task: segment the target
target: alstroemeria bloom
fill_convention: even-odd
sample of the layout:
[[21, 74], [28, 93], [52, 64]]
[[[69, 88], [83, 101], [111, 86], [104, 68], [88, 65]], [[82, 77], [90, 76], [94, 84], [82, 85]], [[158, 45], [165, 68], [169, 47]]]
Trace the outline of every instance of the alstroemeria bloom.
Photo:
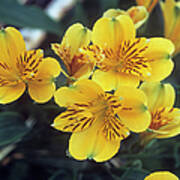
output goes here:
[[66, 132], [72, 132], [72, 134], [69, 143], [69, 152], [74, 158], [78, 160], [93, 159], [98, 162], [106, 161], [114, 156], [118, 152], [120, 145], [120, 141], [126, 138], [129, 134], [129, 130], [136, 132], [141, 132], [146, 130], [150, 123], [150, 114], [146, 107], [146, 97], [142, 91], [138, 89], [134, 88], [126, 87], [122, 87], [113, 94], [104, 92], [102, 88], [97, 84], [90, 80], [84, 79], [76, 82], [70, 87], [63, 87], [57, 90], [55, 94], [55, 102], [60, 106], [67, 107], [67, 110], [55, 118], [53, 126], [57, 129]]
[[158, 172], [154, 172], [147, 176], [146, 176], [144, 180], [179, 180], [179, 178], [175, 175], [172, 173], [168, 171], [156, 171]]
[[93, 27], [92, 36], [93, 45], [83, 49], [92, 59], [96, 59], [97, 63], [96, 64], [99, 69], [95, 71], [93, 76], [93, 80], [100, 84], [106, 91], [119, 88], [122, 85], [127, 85], [137, 87], [140, 81], [159, 81], [169, 76], [173, 69], [174, 65], [171, 59], [171, 55], [174, 50], [174, 46], [169, 39], [161, 38], [152, 38], [148, 39], [144, 38], [136, 38], [136, 31], [133, 23], [130, 17], [126, 15], [121, 15], [111, 18], [103, 17], [98, 20]]
[[136, 29], [138, 28], [145, 23], [149, 15], [149, 14], [144, 6], [134, 6], [130, 8], [126, 11], [119, 9], [110, 9], [105, 12], [104, 11], [103, 17], [107, 17], [111, 18], [116, 17], [120, 15], [129, 15], [133, 21], [134, 24]]
[[151, 113], [152, 118], [151, 119], [151, 123], [149, 127], [150, 131], [151, 132], [146, 132], [141, 136], [146, 139], [159, 138], [166, 138], [178, 135], [180, 132], [180, 110], [179, 108], [175, 108], [173, 107], [175, 99], [175, 92], [173, 87], [169, 84], [162, 84], [159, 82], [155, 83], [143, 83], [140, 89], [144, 91], [144, 92], [147, 96], [148, 100], [148, 108]]
[[158, 2], [160, 0], [136, 0], [136, 3], [140, 6], [145, 6], [147, 8], [148, 12], [151, 12]]
[[60, 66], [58, 62], [54, 59], [49, 57], [43, 59], [43, 54], [42, 50], [31, 50], [27, 51], [25, 47], [25, 43], [21, 34], [19, 31], [12, 27], [7, 27], [7, 28], [0, 30], [0, 103], [4, 104], [12, 102], [18, 99], [24, 92], [27, 86], [30, 97], [35, 101], [39, 103], [44, 103], [51, 99], [55, 90], [55, 84], [53, 81], [54, 77], [58, 76], [60, 73]]
[[164, 28], [165, 32], [164, 33], [165, 37], [171, 40], [175, 45], [175, 50], [174, 54], [176, 54], [180, 52], [180, 2], [176, 2], [175, 0], [166, 0], [165, 2], [161, 2], [161, 7], [163, 12], [164, 20]]
[[83, 46], [87, 46], [90, 42], [91, 35], [91, 31], [89, 29], [78, 23], [69, 27], [65, 34], [61, 43], [62, 44], [58, 44], [56, 43], [52, 44], [52, 48], [57, 55], [61, 58], [66, 67], [68, 74], [69, 77], [74, 79], [84, 78], [88, 78], [92, 71], [94, 67], [94, 62], [89, 59], [87, 55], [80, 51]]

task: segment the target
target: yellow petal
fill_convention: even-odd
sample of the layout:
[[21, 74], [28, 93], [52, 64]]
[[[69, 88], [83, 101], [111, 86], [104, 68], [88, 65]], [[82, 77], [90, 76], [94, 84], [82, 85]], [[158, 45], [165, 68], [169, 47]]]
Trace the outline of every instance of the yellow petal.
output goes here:
[[146, 50], [144, 54], [144, 56], [148, 58], [156, 61], [158, 59], [165, 59], [163, 58], [167, 57], [173, 53], [175, 48], [174, 47], [173, 43], [169, 40], [164, 38], [149, 38], [151, 39], [147, 39], [147, 44], [148, 48]]
[[140, 87], [146, 95], [148, 100], [148, 107], [151, 112], [153, 112], [157, 109], [161, 107], [173, 107], [175, 100], [175, 92], [173, 87], [169, 84], [163, 84], [159, 82], [155, 82], [151, 83], [147, 82], [144, 82]]
[[175, 175], [172, 173], [168, 171], [160, 171], [152, 173], [146, 177], [145, 178], [144, 180], [179, 180], [179, 178]]
[[119, 9], [109, 9], [103, 13], [103, 17], [111, 18], [116, 17], [120, 15], [127, 15], [127, 12], [123, 10]]
[[76, 52], [77, 52], [80, 47], [88, 45], [90, 43], [91, 35], [91, 31], [89, 29], [78, 23], [76, 23], [69, 27], [64, 36], [61, 44], [65, 46], [65, 47], [69, 47], [71, 48], [70, 51], [71, 51], [70, 54], [72, 58]]
[[45, 57], [40, 65], [39, 64], [37, 78], [45, 79], [49, 78], [50, 79], [53, 77], [57, 77], [59, 75], [61, 71], [61, 67], [59, 63], [56, 59], [49, 57], [46, 58]]
[[62, 113], [58, 116], [55, 118], [53, 126], [57, 129], [66, 132], [77, 132], [82, 131], [90, 127], [95, 120], [94, 116], [93, 115], [90, 111], [79, 108], [79, 110], [77, 107], [71, 106], [66, 111]]
[[99, 130], [101, 128], [102, 124], [100, 121], [98, 121], [95, 123], [89, 128], [81, 132], [73, 133], [70, 139], [69, 144], [69, 151], [72, 156], [76, 159], [78, 160], [93, 159], [98, 162], [100, 162], [108, 160], [114, 156], [118, 151], [120, 146], [120, 140], [112, 141], [108, 141]]
[[127, 41], [135, 38], [135, 28], [133, 23], [131, 19], [128, 15], [121, 15], [115, 18], [109, 18], [103, 17], [98, 20], [97, 21], [93, 27], [92, 38], [93, 43], [98, 45], [102, 47], [117, 48], [120, 43], [124, 40], [128, 40]]
[[113, 89], [118, 89], [120, 87], [125, 85], [130, 86], [137, 87], [139, 84], [139, 80], [136, 76], [127, 74], [124, 73], [111, 71], [105, 72], [98, 70], [97, 69], [93, 75], [92, 79], [102, 87], [104, 91], [109, 91]]
[[151, 69], [150, 76], [148, 76], [144, 79], [147, 81], [151, 82], [155, 82], [163, 80], [169, 76], [172, 72], [174, 67], [174, 64], [172, 60], [167, 58], [165, 59], [157, 60], [150, 62]]
[[28, 91], [31, 98], [38, 103], [44, 103], [50, 100], [53, 96], [56, 88], [55, 83], [47, 81], [43, 82], [45, 81], [40, 82], [36, 81], [30, 81], [32, 82], [28, 82]]
[[119, 110], [118, 115], [125, 126], [134, 132], [140, 132], [144, 131], [149, 127], [151, 120], [151, 116], [146, 106], [147, 104], [147, 99], [144, 93], [139, 89], [132, 87], [125, 86], [120, 88], [115, 92], [115, 94], [117, 97], [118, 95], [122, 106], [121, 110]]
[[9, 86], [4, 86], [0, 87], [0, 102], [1, 104], [5, 104], [10, 103], [18, 99], [24, 92], [26, 88], [25, 84], [22, 82], [15, 85]]
[[10, 64], [15, 65], [16, 61], [16, 57], [22, 52], [25, 51], [25, 43], [21, 34], [18, 30], [12, 27], [7, 27], [7, 28], [0, 30], [0, 57], [1, 61], [5, 61], [9, 63]]
[[75, 103], [82, 103], [92, 101], [92, 99], [94, 99], [98, 98], [98, 95], [104, 92], [99, 85], [94, 82], [90, 80], [87, 80], [83, 79], [85, 80], [80, 80], [75, 83], [70, 87], [64, 87], [60, 88], [56, 91], [54, 96], [55, 98], [55, 102], [60, 106], [67, 106], [71, 105]]

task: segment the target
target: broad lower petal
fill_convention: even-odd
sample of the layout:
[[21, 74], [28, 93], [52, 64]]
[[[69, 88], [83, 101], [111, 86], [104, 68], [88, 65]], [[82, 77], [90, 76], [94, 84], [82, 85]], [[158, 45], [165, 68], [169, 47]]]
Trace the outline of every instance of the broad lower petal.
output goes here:
[[55, 83], [47, 81], [45, 82], [44, 82], [33, 81], [28, 83], [28, 91], [30, 96], [35, 102], [40, 103], [44, 103], [50, 100], [53, 96], [56, 88]]
[[139, 80], [136, 76], [123, 73], [116, 72], [112, 71], [105, 72], [98, 70], [97, 69], [93, 75], [92, 80], [99, 84], [103, 89], [103, 90], [108, 91], [115, 89], [117, 89], [122, 86], [126, 85], [128, 86], [137, 87], [139, 84]]
[[102, 124], [98, 121], [95, 124], [86, 130], [81, 132], [75, 133], [73, 133], [70, 139], [69, 144], [69, 151], [72, 156], [76, 159], [78, 160], [93, 159], [98, 162], [102, 162], [108, 160], [114, 156], [118, 151], [120, 146], [120, 140], [112, 141], [110, 141], [106, 140], [102, 133], [99, 130]]
[[139, 89], [138, 89], [131, 87], [126, 86], [119, 88], [115, 93], [115, 94], [117, 97], [118, 95], [122, 106], [121, 110], [119, 110], [118, 115], [125, 126], [134, 132], [142, 132], [146, 130], [149, 126], [151, 121], [151, 116], [147, 108], [147, 99], [144, 93]]
[[12, 102], [18, 99], [24, 92], [26, 88], [25, 84], [22, 82], [20, 83], [19, 83], [15, 85], [8, 86], [4, 86], [0, 87], [0, 104], [7, 104]]

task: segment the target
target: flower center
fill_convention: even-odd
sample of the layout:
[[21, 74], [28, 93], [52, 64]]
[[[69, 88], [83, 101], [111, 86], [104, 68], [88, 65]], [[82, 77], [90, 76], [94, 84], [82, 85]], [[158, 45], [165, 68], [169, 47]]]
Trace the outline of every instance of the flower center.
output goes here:
[[[86, 103], [75, 103], [71, 106], [63, 113], [60, 116], [61, 121], [59, 125], [63, 131], [74, 132], [82, 131], [86, 129], [92, 125], [95, 121], [99, 121], [100, 125], [101, 123], [101, 127], [99, 130], [105, 137], [108, 140], [113, 140], [122, 139], [126, 138], [129, 134], [129, 130], [122, 124], [116, 113], [121, 106], [120, 102], [117, 97], [112, 95], [113, 94], [104, 93], [106, 94], [99, 94], [98, 98]], [[55, 125], [58, 126], [58, 124]]]
[[172, 116], [173, 114], [171, 113], [175, 110], [173, 108], [169, 109], [170, 108], [161, 108], [156, 111], [152, 113], [152, 120], [151, 124], [149, 128], [152, 129], [157, 130], [163, 126], [167, 125], [167, 124], [173, 120], [173, 116]]
[[42, 61], [43, 55], [40, 50], [33, 50], [29, 51], [26, 51], [22, 53], [18, 58], [17, 56], [16, 63], [16, 67], [18, 71], [18, 75], [21, 80], [25, 82], [30, 81], [28, 80], [33, 80], [36, 76], [37, 75], [39, 66]]
[[145, 38], [138, 38], [133, 41], [127, 40], [129, 41], [122, 41], [116, 49], [108, 48], [104, 48], [102, 53], [104, 57], [101, 61], [97, 62], [97, 66], [103, 71], [108, 71], [112, 70], [116, 72], [118, 72], [135, 75], [136, 76], [145, 77], [150, 75], [150, 71], [151, 71], [149, 63], [149, 62], [153, 60], [144, 57], [144, 54], [147, 48], [148, 48], [147, 41]]

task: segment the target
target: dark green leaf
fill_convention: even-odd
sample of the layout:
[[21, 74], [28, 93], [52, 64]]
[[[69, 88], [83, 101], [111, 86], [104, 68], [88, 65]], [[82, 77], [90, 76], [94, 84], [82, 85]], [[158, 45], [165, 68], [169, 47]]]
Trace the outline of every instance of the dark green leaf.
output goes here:
[[130, 168], [128, 169], [127, 169], [125, 173], [121, 176], [120, 180], [144, 180], [144, 178], [148, 173], [149, 172], [141, 169]]
[[0, 22], [2, 22], [6, 24], [11, 24], [15, 26], [22, 27], [26, 27], [37, 28], [42, 29], [46, 31], [58, 34], [59, 32], [60, 26], [48, 16], [46, 15], [44, 11], [37, 7], [33, 6], [27, 6], [21, 5], [14, 1], [15, 2], [11, 1], [1, 0], [0, 3]]
[[1, 112], [0, 115], [0, 146], [5, 145], [12, 143], [14, 143], [18, 141], [25, 135], [29, 132], [29, 129], [25, 124], [23, 120], [22, 115], [21, 117], [18, 113], [12, 112]]

